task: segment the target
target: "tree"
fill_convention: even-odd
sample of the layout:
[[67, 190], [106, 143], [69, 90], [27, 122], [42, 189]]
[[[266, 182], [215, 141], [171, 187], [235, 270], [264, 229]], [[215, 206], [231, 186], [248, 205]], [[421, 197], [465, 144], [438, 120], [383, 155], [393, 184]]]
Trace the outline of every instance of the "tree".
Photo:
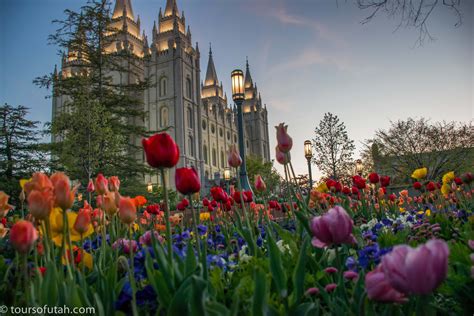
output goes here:
[[[145, 165], [141, 163], [141, 145], [133, 142], [137, 137], [145, 134], [143, 102], [140, 96], [148, 85], [148, 81], [141, 77], [138, 68], [142, 59], [134, 54], [132, 48], [126, 46], [114, 52], [108, 51], [120, 34], [127, 32], [112, 27], [110, 5], [106, 0], [91, 0], [77, 12], [65, 10], [66, 19], [53, 21], [60, 27], [49, 37], [51, 44], [58, 46], [59, 54], [63, 55], [63, 61], [74, 60], [74, 64], [59, 74], [54, 73], [34, 79], [40, 87], [52, 88], [53, 96], [64, 96], [67, 100], [51, 121], [51, 132], [53, 136], [52, 157], [57, 162], [55, 169], [65, 170], [72, 178], [84, 184], [92, 177], [100, 172], [109, 175], [116, 175], [121, 178], [123, 190], [127, 192], [127, 187], [136, 185], [140, 175], [147, 171]], [[133, 78], [124, 82], [123, 78]]]
[[353, 164], [352, 157], [355, 146], [353, 141], [349, 139], [344, 123], [335, 115], [329, 112], [324, 114], [324, 118], [320, 121], [319, 125], [315, 129], [315, 133], [316, 137], [313, 140], [313, 147], [315, 151], [315, 155], [312, 162], [315, 163], [325, 176], [335, 179], [339, 179], [348, 175]]
[[0, 190], [4, 191], [11, 196], [12, 201], [17, 201], [20, 191], [19, 180], [23, 178], [29, 178], [33, 172], [41, 170], [45, 168], [45, 153], [40, 142], [38, 122], [29, 120], [26, 117], [28, 113], [28, 108], [22, 105], [14, 107], [7, 104], [0, 106], [0, 181], [1, 185]]
[[268, 191], [266, 195], [269, 195], [269, 193], [274, 193], [274, 189], [279, 186], [280, 182], [280, 175], [273, 166], [273, 162], [264, 162], [262, 158], [257, 156], [253, 156], [249, 155], [251, 156], [247, 156], [246, 161], [247, 173], [253, 190], [256, 192], [254, 185], [254, 179], [256, 175], [261, 175], [266, 185]]
[[407, 119], [391, 122], [390, 128], [386, 130], [377, 130], [374, 138], [366, 141], [366, 145], [371, 151], [370, 155], [374, 162], [374, 166], [377, 171], [390, 174], [400, 182], [408, 181], [412, 171], [421, 167], [428, 167], [428, 179], [439, 179], [445, 172], [454, 171], [458, 173], [472, 169], [472, 162], [474, 158], [474, 128], [471, 123], [447, 122], [440, 122], [430, 123], [429, 120], [423, 118], [416, 120], [412, 118]]
[[366, 23], [370, 21], [380, 12], [384, 12], [390, 17], [395, 18], [399, 18], [399, 24], [397, 28], [404, 27], [412, 27], [419, 30], [418, 44], [422, 44], [426, 38], [433, 39], [428, 30], [427, 23], [428, 19], [436, 8], [446, 9], [452, 11], [455, 15], [457, 19], [454, 25], [456, 28], [462, 24], [461, 4], [461, 0], [445, 0], [441, 1], [435, 0], [357, 0], [358, 8], [365, 10], [371, 10], [371, 12], [362, 23]]

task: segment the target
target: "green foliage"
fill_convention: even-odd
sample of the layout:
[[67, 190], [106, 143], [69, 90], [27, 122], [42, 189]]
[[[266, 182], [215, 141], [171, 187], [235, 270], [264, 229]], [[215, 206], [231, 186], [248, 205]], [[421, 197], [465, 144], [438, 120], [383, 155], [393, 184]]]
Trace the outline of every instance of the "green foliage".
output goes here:
[[338, 116], [328, 112], [324, 114], [324, 118], [320, 121], [318, 126], [315, 129], [315, 137], [313, 140], [313, 147], [315, 151], [313, 161], [322, 172], [325, 177], [330, 177], [334, 179], [338, 179], [346, 177], [350, 173], [353, 163], [352, 158], [353, 152], [355, 149], [354, 141], [349, 139], [345, 124], [339, 120]]
[[1, 189], [11, 196], [11, 203], [18, 203], [18, 199], [21, 189], [18, 181], [23, 178], [29, 178], [33, 172], [43, 170], [48, 166], [45, 164], [46, 156], [45, 145], [41, 143], [40, 136], [42, 132], [38, 126], [39, 122], [29, 120], [27, 116], [30, 110], [26, 107], [21, 105], [17, 106], [13, 106], [6, 104], [0, 106], [0, 183], [3, 185]]
[[[247, 156], [246, 160], [246, 164], [248, 176], [250, 182], [254, 192], [259, 196], [268, 196], [272, 193], [275, 193], [275, 188], [280, 184], [281, 178], [279, 174], [273, 166], [273, 161], [264, 162], [261, 157], [253, 156]], [[254, 184], [254, 180], [256, 175], [261, 175], [267, 187], [267, 192], [260, 193], [255, 190]]]

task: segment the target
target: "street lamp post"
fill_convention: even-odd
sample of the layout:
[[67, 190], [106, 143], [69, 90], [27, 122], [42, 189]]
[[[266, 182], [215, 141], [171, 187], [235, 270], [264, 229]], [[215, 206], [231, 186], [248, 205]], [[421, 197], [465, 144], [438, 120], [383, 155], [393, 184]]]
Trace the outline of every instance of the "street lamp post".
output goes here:
[[310, 186], [310, 190], [311, 190], [313, 186], [312, 175], [311, 164], [311, 160], [313, 156], [312, 151], [312, 145], [310, 140], [306, 140], [304, 143], [304, 151], [305, 157], [307, 160], [308, 166], [309, 182]]
[[231, 173], [229, 168], [225, 168], [224, 171], [224, 177], [226, 189], [227, 193], [229, 193], [229, 182], [231, 177]]
[[362, 160], [361, 159], [357, 159], [355, 163], [355, 173], [359, 175], [360, 176], [362, 176], [363, 168]]
[[153, 186], [151, 182], [148, 182], [147, 187], [147, 191], [148, 193], [152, 193], [153, 191]]
[[246, 167], [246, 158], [244, 142], [243, 118], [242, 105], [244, 98], [244, 75], [241, 69], [236, 69], [231, 72], [232, 90], [232, 97], [237, 106], [238, 112], [238, 131], [239, 151], [242, 159], [242, 163], [240, 167], [240, 171], [239, 176], [241, 185], [243, 190], [252, 190], [248, 179]]

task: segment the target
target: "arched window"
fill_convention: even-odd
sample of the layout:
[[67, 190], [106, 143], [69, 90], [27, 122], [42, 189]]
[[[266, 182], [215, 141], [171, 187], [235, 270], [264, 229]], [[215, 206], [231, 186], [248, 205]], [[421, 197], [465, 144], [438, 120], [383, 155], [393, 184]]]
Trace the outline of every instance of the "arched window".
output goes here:
[[208, 149], [206, 145], [204, 145], [203, 148], [203, 152], [204, 160], [205, 164], [208, 164]]
[[225, 168], [224, 157], [224, 152], [221, 150], [220, 158], [221, 162], [221, 168]]
[[163, 127], [168, 127], [169, 123], [169, 119], [168, 108], [165, 106], [163, 106], [160, 111], [160, 126]]
[[194, 157], [194, 145], [192, 136], [189, 136], [188, 139], [188, 147], [189, 155], [193, 157]]
[[166, 96], [167, 92], [167, 78], [165, 77], [163, 77], [160, 79], [159, 92], [160, 97]]
[[212, 151], [212, 164], [215, 166], [217, 166], [217, 153], [215, 148], [213, 148]]
[[187, 109], [187, 122], [188, 128], [189, 128], [193, 129], [193, 113], [191, 108], [189, 106]]
[[186, 91], [186, 97], [190, 99], [192, 99], [192, 94], [191, 79], [188, 77], [187, 76], [185, 85]]

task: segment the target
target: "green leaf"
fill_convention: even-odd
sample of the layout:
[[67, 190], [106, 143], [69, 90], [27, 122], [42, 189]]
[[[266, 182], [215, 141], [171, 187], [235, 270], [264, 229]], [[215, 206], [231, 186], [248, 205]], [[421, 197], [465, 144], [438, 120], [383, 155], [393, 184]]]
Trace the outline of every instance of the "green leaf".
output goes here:
[[267, 235], [269, 256], [270, 270], [271, 273], [279, 294], [282, 298], [287, 296], [287, 285], [286, 287], [287, 279], [286, 274], [282, 263], [280, 250], [276, 244], [270, 231], [269, 231]]
[[197, 263], [195, 255], [191, 242], [188, 242], [186, 255], [185, 264], [185, 276], [187, 276], [189, 275], [196, 270], [197, 264]]
[[304, 281], [305, 275], [306, 255], [306, 251], [309, 243], [309, 239], [305, 239], [301, 247], [297, 263], [294, 269], [292, 278], [293, 280], [294, 294], [293, 298], [294, 300], [294, 304], [298, 303], [304, 294]]
[[266, 288], [266, 277], [264, 272], [257, 268], [254, 273], [255, 280], [255, 284], [254, 293], [252, 301], [252, 316], [263, 316], [265, 313], [266, 302], [265, 302], [267, 294], [266, 293], [267, 289]]

